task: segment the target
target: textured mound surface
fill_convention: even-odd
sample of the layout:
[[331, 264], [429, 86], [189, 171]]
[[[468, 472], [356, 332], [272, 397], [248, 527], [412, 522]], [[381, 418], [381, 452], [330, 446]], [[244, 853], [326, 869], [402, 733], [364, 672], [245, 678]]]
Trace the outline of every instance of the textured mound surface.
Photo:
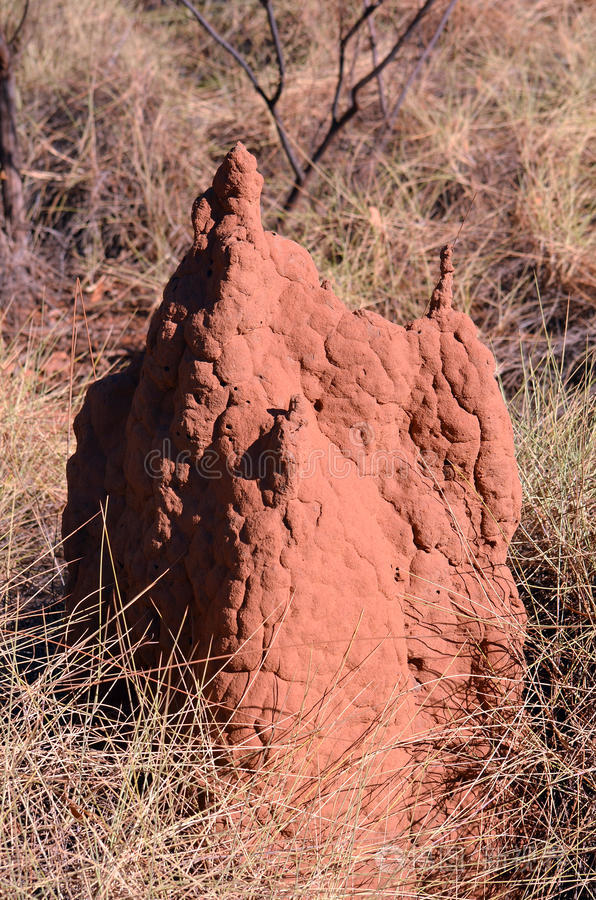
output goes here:
[[[194, 244], [170, 281], [152, 321], [143, 362], [93, 385], [75, 422], [78, 449], [68, 465], [68, 500], [63, 523], [72, 582], [68, 608], [80, 621], [73, 634], [95, 627], [104, 505], [115, 575], [140, 666], [165, 666], [174, 653], [206, 665], [206, 689], [228, 746], [256, 766], [293, 738], [295, 769], [303, 777], [367, 759], [368, 791], [359, 819], [391, 834], [425, 827], [451, 814], [460, 801], [457, 789], [480, 763], [487, 744], [471, 740], [488, 708], [509, 702], [523, 638], [523, 614], [506, 561], [507, 545], [519, 521], [520, 493], [510, 421], [494, 377], [494, 361], [466, 315], [451, 308], [452, 255], [443, 251], [440, 280], [426, 316], [402, 328], [367, 310], [349, 311], [320, 278], [308, 253], [293, 242], [262, 230], [259, 201], [262, 182], [253, 157], [239, 143], [223, 162], [210, 189], [193, 205]], [[104, 564], [101, 598], [104, 620], [115, 597], [113, 566]]]

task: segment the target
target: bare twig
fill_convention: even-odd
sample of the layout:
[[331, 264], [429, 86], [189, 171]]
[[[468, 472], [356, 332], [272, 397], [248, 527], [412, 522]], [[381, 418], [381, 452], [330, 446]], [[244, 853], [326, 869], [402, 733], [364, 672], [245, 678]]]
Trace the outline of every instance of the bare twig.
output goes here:
[[338, 107], [344, 80], [345, 57], [348, 44], [374, 12], [384, 3], [384, 0], [374, 0], [376, 1], [367, 6], [345, 35], [340, 36], [339, 50], [338, 74], [335, 92], [332, 104], [331, 117], [334, 122], [337, 118]]
[[317, 164], [338, 133], [359, 111], [359, 95], [363, 88], [379, 75], [395, 58], [401, 48], [414, 32], [422, 20], [434, 5], [437, 0], [427, 0], [415, 15], [384, 58], [356, 83], [350, 90], [350, 105], [339, 117], [338, 112], [339, 98], [343, 81], [343, 72], [345, 56], [345, 47], [349, 39], [369, 16], [384, 0], [380, 0], [374, 5], [367, 7], [355, 24], [340, 42], [340, 62], [337, 86], [332, 108], [331, 119], [327, 132], [304, 168], [304, 176], [302, 180], [296, 180], [283, 206], [284, 211], [291, 210], [300, 195], [306, 181], [311, 175]]
[[355, 73], [359, 55], [360, 53], [360, 46], [362, 34], [358, 32], [355, 37], [354, 44], [354, 49], [352, 55], [352, 59], [348, 79], [348, 84], [352, 84], [354, 80]]
[[187, 0], [179, 0], [191, 13], [201, 26], [217, 44], [230, 54], [237, 63], [245, 72], [254, 88], [265, 101], [269, 100], [260, 85], [257, 78], [249, 64], [239, 52], [221, 35], [216, 30], [193, 4]]
[[406, 81], [390, 113], [386, 118], [385, 125], [380, 136], [376, 141], [374, 151], [367, 163], [367, 177], [369, 186], [375, 172], [377, 161], [382, 157], [389, 141], [397, 119], [409, 91], [420, 72], [424, 64], [428, 59], [445, 27], [458, 0], [450, 0], [440, 21], [432, 37], [422, 52]]
[[387, 122], [386, 130], [388, 131], [392, 129], [405, 100], [407, 94], [411, 86], [419, 74], [424, 64], [432, 52], [449, 19], [458, 0], [450, 0], [450, 1], [431, 39], [424, 50], [407, 80], [397, 100], [392, 109]]
[[25, 0], [24, 6], [21, 18], [12, 36], [8, 41], [8, 45], [12, 50], [15, 46], [21, 31], [25, 23], [28, 14], [29, 4], [29, 0]]
[[304, 176], [302, 169], [290, 142], [283, 122], [276, 109], [276, 105], [282, 93], [284, 80], [285, 70], [277, 26], [270, 0], [261, 0], [267, 11], [270, 29], [277, 56], [279, 72], [279, 79], [277, 87], [271, 98], [265, 91], [247, 60], [216, 30], [196, 7], [188, 0], [178, 0], [183, 4], [212, 39], [229, 54], [244, 71], [253, 87], [265, 103], [274, 121], [281, 145], [294, 172], [295, 180], [301, 184]]
[[[378, 55], [376, 29], [373, 16], [368, 18], [368, 26], [370, 41], [371, 54], [374, 68], [379, 63]], [[377, 73], [377, 80], [380, 108], [384, 119], [387, 120], [388, 111], [387, 109], [382, 70]], [[369, 7], [369, 0], [364, 0], [365, 8]]]
[[358, 100], [358, 96], [361, 90], [393, 61], [401, 48], [410, 37], [426, 14], [430, 11], [436, 0], [427, 0], [416, 14], [385, 57], [366, 75], [361, 78], [351, 90], [350, 94], [351, 104], [338, 121], [337, 125], [341, 127], [344, 123], [353, 117], [359, 109]]
[[270, 101], [273, 106], [277, 103], [283, 91], [285, 76], [285, 67], [282, 47], [279, 35], [275, 14], [273, 9], [272, 0], [261, 0], [262, 3], [266, 10], [271, 34], [275, 49], [278, 66], [279, 74], [278, 84], [275, 92]]
[[[271, 94], [263, 87], [249, 62], [232, 44], [228, 42], [193, 4], [190, 0], [179, 0], [211, 38], [234, 59], [246, 74], [252, 86], [265, 103], [275, 124], [281, 145], [294, 173], [294, 183], [282, 207], [283, 212], [290, 210], [298, 199], [308, 179], [336, 136], [360, 110], [360, 93], [371, 81], [377, 79], [381, 109], [387, 122], [387, 111], [382, 74], [417, 28], [419, 24], [435, 4], [437, 0], [426, 0], [407, 25], [384, 58], [378, 59], [376, 34], [371, 16], [386, 0], [363, 0], [363, 9], [351, 26], [343, 34], [340, 22], [340, 30], [337, 77], [326, 131], [305, 165], [301, 164], [281, 118], [276, 107], [283, 93], [285, 82], [285, 66], [282, 46], [272, 0], [259, 0], [266, 12], [271, 38], [277, 59], [278, 79], [275, 89]], [[353, 70], [346, 75], [346, 60], [348, 47], [354, 38], [359, 42], [364, 24], [369, 25], [369, 30], [373, 65], [368, 72], [352, 85]], [[456, 0], [452, 0], [431, 43], [424, 52], [419, 67], [430, 53], [448, 18]], [[347, 80], [349, 84], [347, 108], [340, 114], [340, 107]], [[418, 69], [409, 78], [405, 90], [409, 87], [416, 76]], [[354, 52], [354, 68], [358, 51], [358, 43]]]
[[3, 209], [7, 233], [18, 243], [23, 243], [26, 235], [24, 195], [20, 173], [20, 158], [16, 126], [16, 85], [14, 76], [13, 55], [9, 46], [0, 30], [0, 177], [2, 188]]

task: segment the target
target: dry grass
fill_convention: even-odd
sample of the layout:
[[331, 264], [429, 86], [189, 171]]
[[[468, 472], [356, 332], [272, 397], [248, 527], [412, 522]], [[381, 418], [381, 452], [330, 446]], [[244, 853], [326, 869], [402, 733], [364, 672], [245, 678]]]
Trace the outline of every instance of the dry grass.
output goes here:
[[545, 854], [535, 860], [534, 874], [538, 884], [546, 884], [552, 893], [545, 896], [593, 897], [596, 874], [596, 687], [593, 676], [596, 659], [596, 403], [594, 371], [586, 371], [582, 387], [576, 389], [565, 384], [552, 360], [539, 378], [529, 368], [518, 408], [513, 415], [524, 496], [523, 519], [511, 552], [515, 576], [530, 617], [526, 650], [529, 665], [526, 688], [527, 728], [516, 765], [517, 797], [521, 799], [519, 837], [536, 839]]
[[[267, 182], [263, 215], [273, 223], [290, 179], [265, 110], [248, 85], [176, 6], [116, 0], [50, 0], [32, 7], [18, 72], [26, 189], [33, 231], [28, 262], [0, 279], [5, 312], [0, 347], [0, 625], [3, 773], [0, 806], [0, 897], [23, 898], [345, 897], [354, 864], [350, 831], [338, 832], [324, 854], [294, 848], [294, 883], [278, 859], [274, 828], [258, 819], [253, 784], [224, 782], [206, 743], [188, 737], [147, 696], [141, 714], [105, 719], [93, 691], [67, 692], [67, 655], [58, 643], [62, 569], [58, 516], [64, 501], [68, 424], [91, 370], [81, 304], [84, 299], [95, 364], [102, 373], [139, 341], [145, 319], [189, 238], [189, 206], [230, 144], [240, 138], [258, 154]], [[310, 195], [284, 222], [284, 232], [310, 248], [322, 273], [334, 279], [338, 293], [354, 306], [368, 305], [399, 321], [423, 310], [435, 275], [437, 249], [467, 218], [457, 245], [457, 303], [471, 312], [495, 351], [512, 412], [525, 499], [522, 524], [512, 548], [512, 562], [529, 614], [526, 716], [509, 725], [515, 756], [496, 756], [482, 789], [509, 798], [509, 855], [493, 860], [496, 896], [589, 899], [596, 879], [596, 604], [596, 459], [593, 346], [596, 329], [596, 251], [594, 170], [596, 17], [590, 2], [461, 0], [436, 53], [409, 97], [382, 156], [377, 151], [383, 127], [374, 90], [309, 187]], [[280, 0], [277, 5], [288, 55], [288, 92], [282, 109], [303, 152], [309, 147], [333, 84], [335, 18], [311, 0], [299, 6]], [[223, 29], [259, 63], [270, 67], [259, 2], [221, 5], [213, 0], [206, 5]], [[466, 897], [465, 881], [433, 882], [430, 874], [418, 897]], [[75, 277], [81, 279], [74, 361], [70, 354]], [[405, 69], [395, 65], [385, 79], [391, 96], [398, 95]], [[250, 817], [243, 830], [221, 826], [241, 808]], [[189, 702], [199, 723], [204, 715], [199, 692]], [[0, 19], [15, 12], [13, 0], [0, 0]], [[211, 783], [212, 803], [200, 792]]]
[[48, 582], [56, 575], [52, 551], [58, 539], [57, 512], [65, 502], [64, 468], [67, 454], [69, 378], [67, 370], [63, 379], [44, 379], [43, 367], [54, 351], [52, 340], [46, 337], [40, 344], [38, 332], [30, 322], [27, 344], [24, 351], [19, 341], [0, 346], [0, 498], [0, 565], [3, 593], [8, 589], [15, 598], [21, 593], [31, 596], [31, 585], [28, 579], [31, 564], [40, 558], [40, 564], [48, 573]]

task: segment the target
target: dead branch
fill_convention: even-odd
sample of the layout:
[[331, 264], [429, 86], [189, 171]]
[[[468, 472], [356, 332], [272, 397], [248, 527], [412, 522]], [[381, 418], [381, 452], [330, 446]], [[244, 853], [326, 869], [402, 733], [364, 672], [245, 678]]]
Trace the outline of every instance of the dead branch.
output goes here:
[[288, 211], [295, 205], [307, 181], [317, 164], [337, 135], [360, 110], [359, 95], [363, 88], [379, 75], [395, 58], [402, 47], [412, 35], [422, 20], [435, 4], [436, 0], [427, 0], [411, 20], [384, 58], [365, 75], [359, 79], [349, 92], [349, 106], [342, 114], [338, 115], [339, 98], [343, 84], [345, 49], [348, 42], [370, 15], [382, 4], [383, 0], [377, 2], [366, 8], [354, 25], [340, 41], [340, 56], [338, 77], [328, 130], [305, 167], [302, 181], [297, 178], [283, 206], [283, 211]]
[[275, 106], [283, 91], [285, 75], [285, 67], [282, 48], [276, 19], [273, 8], [272, 0], [261, 0], [262, 3], [266, 10], [271, 34], [275, 49], [279, 73], [279, 76], [277, 88], [271, 100], [272, 105]]
[[[6, 233], [17, 243], [22, 243], [26, 235], [25, 207], [23, 189], [20, 173], [20, 158], [16, 126], [16, 85], [14, 73], [12, 46], [6, 40], [2, 31], [0, 31], [0, 179], [2, 187], [2, 199]], [[22, 26], [22, 22], [14, 33], [16, 38]]]
[[276, 53], [279, 75], [277, 87], [273, 94], [269, 96], [259, 81], [248, 61], [214, 28], [197, 8], [188, 0], [180, 0], [201, 26], [219, 46], [227, 52], [245, 72], [254, 89], [264, 101], [273, 119], [283, 149], [294, 172], [295, 180], [301, 183], [303, 179], [302, 169], [288, 137], [285, 127], [276, 107], [283, 91], [285, 72], [282, 49], [275, 17], [271, 0], [261, 0], [262, 5], [266, 8], [269, 26]]
[[29, 6], [29, 0], [25, 0], [21, 18], [11, 38], [7, 42], [9, 47], [14, 49], [17, 45], [18, 39], [25, 23], [28, 14]]
[[387, 132], [393, 129], [396, 120], [402, 107], [409, 89], [418, 76], [424, 64], [428, 59], [445, 27], [458, 0], [450, 0], [450, 1], [431, 39], [428, 43], [407, 80], [388, 117], [386, 128]]
[[[390, 114], [388, 116], [383, 81], [383, 72], [389, 66], [435, 4], [437, 0], [426, 0], [409, 22], [383, 58], [379, 59], [376, 35], [372, 19], [373, 15], [386, 0], [363, 0], [363, 9], [351, 26], [344, 33], [340, 25], [337, 76], [324, 136], [302, 166], [295, 149], [296, 142], [292, 141], [277, 108], [284, 91], [286, 70], [281, 42], [272, 0], [259, 0], [266, 12], [271, 40], [275, 51], [278, 73], [277, 85], [271, 93], [262, 84], [247, 59], [228, 41], [223, 37], [190, 0], [179, 0], [216, 44], [231, 56], [245, 73], [254, 89], [265, 103], [273, 119], [281, 145], [295, 176], [293, 185], [282, 207], [282, 212], [287, 212], [294, 206], [321, 159], [337, 136], [360, 110], [360, 94], [373, 79], [377, 81], [381, 109], [389, 129], [394, 123], [408, 91], [425, 61], [432, 51], [446, 23], [457, 0], [450, 0], [436, 31], [406, 83]], [[353, 71], [346, 73], [346, 60], [349, 47], [355, 45], [353, 64], [354, 69], [362, 28], [366, 24], [369, 29], [372, 67], [353, 84]], [[341, 113], [342, 98], [346, 92], [348, 96], [346, 108]]]
[[343, 37], [340, 34], [339, 49], [338, 74], [336, 83], [336, 87], [332, 104], [331, 113], [332, 120], [337, 119], [338, 107], [344, 82], [344, 73], [346, 53], [348, 45], [354, 36], [358, 34], [363, 25], [384, 2], [384, 0], [375, 0], [375, 2], [366, 6], [363, 12]]
[[[376, 30], [373, 16], [368, 18], [368, 26], [370, 41], [371, 56], [374, 68], [379, 64], [378, 54]], [[377, 82], [379, 98], [379, 104], [384, 120], [387, 121], [388, 113], [385, 94], [383, 75], [382, 71], [378, 71]], [[365, 7], [369, 7], [369, 0], [364, 0]]]

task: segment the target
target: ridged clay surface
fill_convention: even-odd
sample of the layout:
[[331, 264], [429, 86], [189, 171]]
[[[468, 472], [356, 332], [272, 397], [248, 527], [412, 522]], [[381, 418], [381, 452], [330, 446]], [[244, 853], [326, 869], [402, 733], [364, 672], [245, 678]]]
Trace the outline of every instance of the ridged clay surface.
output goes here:
[[[402, 328], [367, 310], [349, 311], [320, 277], [309, 254], [294, 242], [263, 230], [260, 217], [261, 178], [254, 159], [240, 143], [225, 158], [209, 190], [193, 204], [194, 243], [165, 289], [163, 301], [151, 320], [144, 357], [123, 373], [93, 383], [75, 423], [77, 450], [68, 465], [68, 499], [63, 525], [72, 586], [67, 608], [80, 619], [72, 638], [95, 626], [102, 533], [100, 504], [104, 506], [113, 565], [139, 665], [155, 670], [175, 655], [199, 662], [214, 714], [230, 752], [257, 766], [293, 741], [293, 769], [302, 777], [332, 770], [338, 758], [348, 767], [382, 746], [367, 770], [369, 789], [359, 818], [393, 834], [442, 820], [459, 803], [457, 790], [487, 748], [477, 737], [478, 723], [492, 706], [512, 701], [525, 618], [505, 558], [520, 516], [520, 491], [510, 420], [494, 376], [494, 361], [467, 315], [451, 308], [451, 249], [442, 252], [441, 276], [426, 315]], [[103, 565], [102, 618], [115, 601], [113, 566]]]

